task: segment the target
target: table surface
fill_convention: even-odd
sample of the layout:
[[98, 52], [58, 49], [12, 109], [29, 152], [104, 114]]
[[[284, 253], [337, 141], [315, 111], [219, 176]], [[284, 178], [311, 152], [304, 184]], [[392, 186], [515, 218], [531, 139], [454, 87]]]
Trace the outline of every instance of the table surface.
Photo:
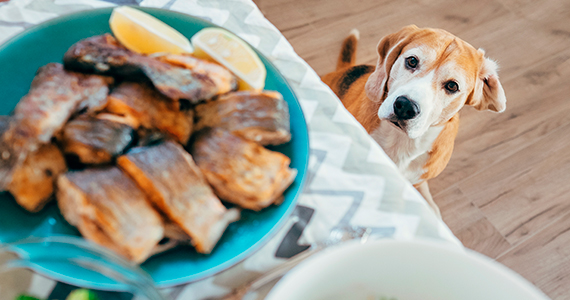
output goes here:
[[[0, 2], [0, 44], [25, 29], [57, 16], [87, 9], [126, 4], [169, 9], [202, 18], [232, 31], [263, 53], [280, 71], [289, 82], [298, 97], [309, 127], [310, 155], [307, 180], [295, 211], [280, 231], [263, 247], [249, 258], [230, 269], [215, 276], [193, 283], [163, 290], [168, 299], [199, 299], [224, 295], [233, 288], [256, 277], [306, 249], [308, 244], [324, 240], [332, 229], [341, 226], [365, 226], [372, 229], [372, 238], [410, 239], [427, 237], [462, 246], [443, 222], [436, 217], [424, 200], [409, 182], [405, 180], [388, 157], [359, 124], [344, 108], [338, 99], [306, 62], [301, 59], [280, 32], [266, 19], [253, 2], [246, 0], [220, 1], [176, 0], [115, 0], [105, 1], [83, 0], [13, 0], [9, 2]], [[29, 289], [31, 293], [44, 298], [63, 298], [73, 288], [30, 272], [23, 275], [33, 277]], [[262, 299], [267, 289], [258, 292], [257, 298]]]

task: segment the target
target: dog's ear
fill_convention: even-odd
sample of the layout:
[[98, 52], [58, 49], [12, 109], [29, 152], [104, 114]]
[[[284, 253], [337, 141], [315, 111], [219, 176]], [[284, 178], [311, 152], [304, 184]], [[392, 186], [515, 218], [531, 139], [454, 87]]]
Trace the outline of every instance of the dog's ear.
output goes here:
[[375, 71], [370, 76], [365, 87], [366, 93], [368, 98], [375, 102], [381, 102], [387, 96], [387, 83], [392, 66], [399, 56], [403, 48], [407, 45], [412, 33], [420, 29], [414, 25], [409, 25], [394, 33], [386, 36], [379, 42], [377, 49], [379, 57]]
[[[468, 100], [466, 104], [472, 106], [478, 110], [488, 110], [496, 112], [503, 112], [506, 108], [506, 98], [504, 90], [501, 84], [497, 73], [498, 67], [495, 61], [483, 56], [483, 60], [473, 94]], [[484, 56], [484, 51], [481, 49], [477, 50]]]

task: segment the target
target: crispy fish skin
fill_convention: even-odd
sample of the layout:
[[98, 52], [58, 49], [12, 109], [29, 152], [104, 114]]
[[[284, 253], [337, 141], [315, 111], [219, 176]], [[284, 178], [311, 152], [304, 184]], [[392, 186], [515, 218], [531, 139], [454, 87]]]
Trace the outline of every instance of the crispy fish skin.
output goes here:
[[163, 236], [164, 228], [161, 217], [154, 209], [144, 194], [133, 180], [116, 167], [109, 167], [101, 169], [90, 169], [78, 172], [71, 172], [61, 175], [57, 181], [57, 199], [59, 208], [67, 221], [78, 229], [85, 238], [110, 249], [135, 262], [140, 263], [146, 260], [150, 255]]
[[155, 129], [147, 129], [142, 127], [137, 130], [137, 138], [138, 136], [136, 147], [147, 146], [158, 144], [166, 140], [172, 139], [169, 135], [163, 132], [159, 131]]
[[[8, 184], [7, 189], [14, 197], [17, 203], [22, 207], [31, 212], [38, 212], [52, 199], [52, 195], [54, 191], [55, 180], [59, 174], [64, 173], [67, 169], [64, 158], [58, 147], [52, 144], [44, 144], [36, 151], [28, 155], [23, 164], [19, 165], [13, 172], [12, 179]], [[9, 128], [10, 117], [6, 116], [0, 116], [0, 135]]]
[[192, 132], [193, 122], [193, 110], [180, 111], [177, 103], [170, 101], [164, 96], [147, 84], [130, 82], [123, 82], [111, 92], [106, 110], [111, 113], [125, 116], [129, 116], [138, 121], [141, 126], [148, 129], [156, 129], [168, 133], [181, 143], [186, 144]]
[[64, 65], [67, 69], [82, 72], [110, 75], [121, 77], [126, 77], [142, 79], [146, 77], [139, 66], [130, 61], [130, 57], [136, 54], [123, 47], [116, 39], [109, 34], [91, 37], [80, 41], [70, 47], [64, 55], [63, 61]]
[[4, 190], [11, 179], [11, 174], [16, 166], [23, 163], [27, 154], [38, 149], [41, 144], [48, 143], [54, 134], [59, 131], [71, 116], [73, 114], [81, 110], [96, 110], [102, 108], [105, 104], [109, 90], [109, 85], [113, 82], [112, 78], [94, 75], [81, 74], [64, 70], [62, 64], [50, 63], [38, 69], [37, 74], [32, 83], [29, 93], [20, 100], [15, 109], [8, 128], [0, 139], [0, 190]]
[[133, 139], [134, 129], [127, 125], [106, 119], [100, 119], [91, 116], [83, 115], [67, 123], [61, 135], [60, 142], [64, 153], [76, 155], [81, 163], [86, 164], [102, 164], [111, 162], [115, 157], [119, 155], [132, 143]]
[[195, 106], [196, 118], [195, 130], [198, 131], [207, 127], [218, 127], [226, 129], [236, 135], [251, 141], [257, 142], [262, 145], [277, 145], [289, 142], [291, 138], [290, 127], [290, 118], [288, 106], [280, 93], [271, 91], [256, 92], [249, 91], [229, 93], [221, 96], [216, 100]]
[[189, 154], [177, 143], [168, 141], [161, 144], [149, 147], [143, 147], [135, 148], [125, 155], [121, 156], [117, 159], [118, 166], [131, 176], [147, 194], [156, 207], [172, 222], [176, 224], [191, 238], [191, 242], [198, 252], [207, 254], [211, 252], [229, 224], [239, 219], [240, 213], [235, 209], [226, 209], [221, 202], [215, 195]]
[[161, 93], [174, 100], [185, 99], [194, 104], [213, 97], [218, 94], [222, 93], [211, 78], [204, 74], [198, 73], [160, 61], [152, 57], [144, 56], [133, 52], [123, 47], [109, 34], [84, 39], [73, 45], [64, 55], [64, 65], [71, 70], [124, 77], [130, 80], [148, 78]]
[[254, 142], [248, 141], [236, 136], [225, 130], [217, 128], [213, 129], [209, 128], [198, 133], [196, 140], [192, 146], [191, 154], [218, 196], [225, 201], [235, 204], [243, 208], [254, 210], [260, 210], [270, 205], [281, 201], [283, 193], [293, 181], [298, 171], [289, 168], [290, 160], [286, 155], [268, 150]]
[[46, 204], [52, 200], [56, 180], [59, 175], [67, 171], [66, 163], [63, 155], [58, 147], [52, 144], [44, 144], [35, 152], [29, 153], [23, 164], [19, 165], [14, 171], [12, 176], [12, 180], [8, 185], [7, 190], [12, 194], [19, 205], [30, 212], [39, 212]]
[[85, 108], [93, 110], [102, 109], [106, 104], [109, 86], [113, 82], [112, 78], [95, 75], [86, 75], [64, 70], [62, 64], [51, 63], [40, 68], [32, 83], [29, 93], [21, 99], [15, 109], [12, 123], [18, 126], [17, 132], [20, 136], [34, 138], [41, 143], [45, 143], [49, 141], [56, 131], [62, 128], [72, 114]]
[[158, 59], [173, 65], [185, 68], [191, 70], [196, 74], [201, 74], [212, 79], [220, 94], [224, 94], [236, 90], [238, 86], [237, 77], [233, 75], [230, 71], [223, 66], [188, 55], [176, 54], [166, 54], [168, 55], [159, 56]]
[[0, 137], [9, 127], [10, 117], [8, 116], [0, 116]]

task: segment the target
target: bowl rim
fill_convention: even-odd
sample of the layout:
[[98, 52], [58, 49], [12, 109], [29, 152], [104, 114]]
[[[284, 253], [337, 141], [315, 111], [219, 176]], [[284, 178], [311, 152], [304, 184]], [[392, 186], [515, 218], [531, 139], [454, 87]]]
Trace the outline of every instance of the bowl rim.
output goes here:
[[279, 299], [294, 287], [300, 282], [295, 278], [305, 273], [315, 269], [314, 266], [327, 262], [331, 262], [333, 258], [355, 251], [380, 249], [388, 247], [394, 247], [404, 249], [422, 249], [429, 248], [446, 254], [464, 258], [482, 265], [486, 269], [496, 273], [526, 292], [536, 300], [551, 300], [548, 296], [529, 281], [513, 270], [502, 264], [478, 252], [447, 241], [430, 238], [419, 238], [399, 240], [389, 238], [385, 238], [362, 243], [359, 241], [351, 241], [325, 249], [318, 253], [308, 258], [295, 267], [284, 276], [274, 285], [266, 296], [265, 300], [275, 300]]

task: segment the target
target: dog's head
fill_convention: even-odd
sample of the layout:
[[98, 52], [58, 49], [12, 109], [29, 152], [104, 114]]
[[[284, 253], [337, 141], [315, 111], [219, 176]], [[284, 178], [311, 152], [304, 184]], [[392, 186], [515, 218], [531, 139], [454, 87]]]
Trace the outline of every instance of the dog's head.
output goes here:
[[443, 124], [456, 114], [465, 104], [470, 105], [479, 110], [504, 111], [506, 107], [506, 97], [498, 77], [496, 63], [485, 57], [482, 49], [477, 50], [467, 43], [444, 30], [423, 28], [410, 25], [393, 34], [383, 37], [378, 46], [379, 59], [376, 68], [366, 83], [366, 94], [372, 101], [381, 102], [378, 114], [380, 119], [389, 121], [406, 132], [410, 138], [414, 139], [423, 135], [429, 127]]

